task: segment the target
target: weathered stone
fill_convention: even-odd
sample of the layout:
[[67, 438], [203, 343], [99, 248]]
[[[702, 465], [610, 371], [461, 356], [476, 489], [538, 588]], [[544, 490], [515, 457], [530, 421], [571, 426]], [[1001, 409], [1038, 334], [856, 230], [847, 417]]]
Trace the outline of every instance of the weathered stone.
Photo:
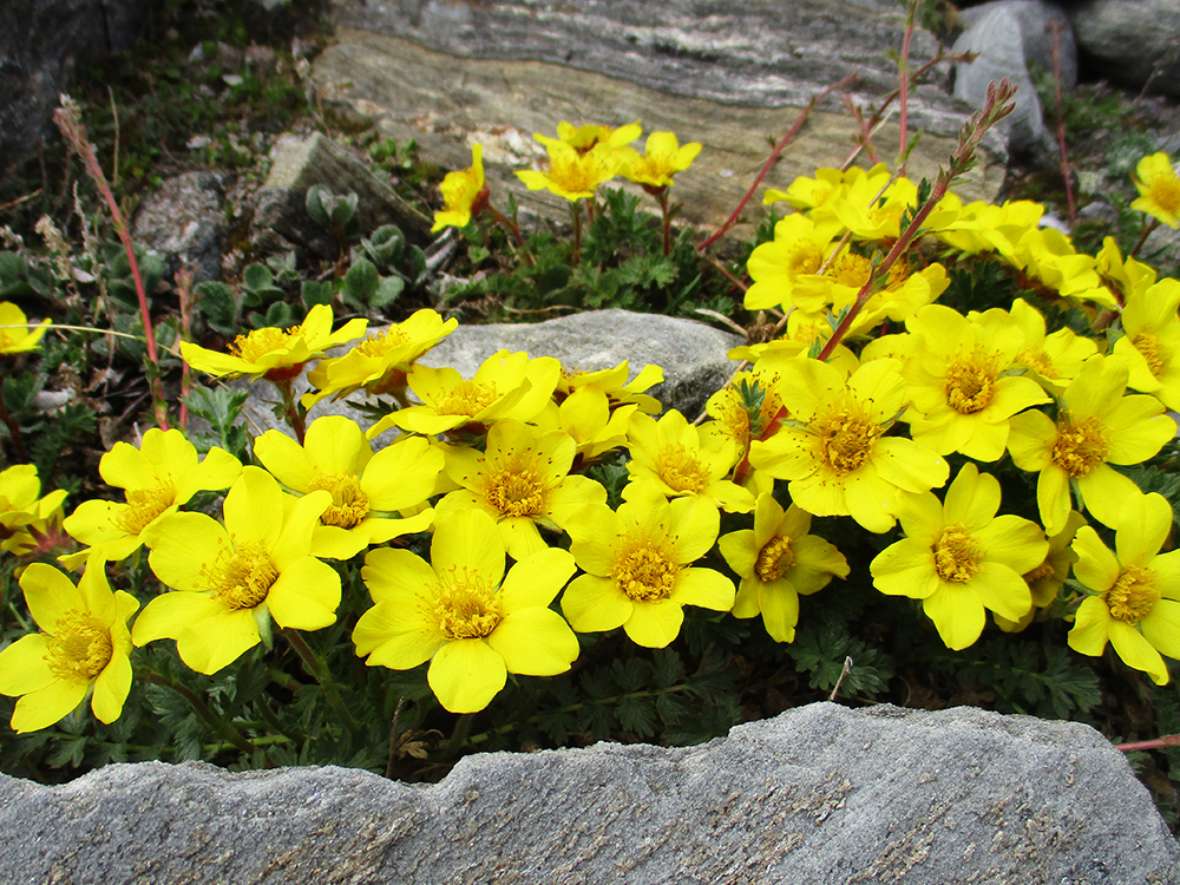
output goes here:
[[66, 90], [76, 62], [96, 59], [131, 46], [148, 5], [147, 0], [5, 0], [0, 5], [0, 176], [4, 175], [20, 161], [34, 151], [49, 128], [51, 115], [61, 92]]
[[[425, 365], [454, 367], [465, 377], [471, 377], [483, 360], [500, 349], [557, 357], [569, 370], [594, 370], [613, 366], [626, 358], [634, 375], [647, 363], [656, 363], [665, 369], [665, 383], [649, 391], [667, 407], [680, 409], [691, 418], [699, 412], [708, 396], [725, 383], [736, 364], [729, 360], [726, 353], [742, 341], [738, 336], [692, 320], [613, 309], [576, 314], [533, 324], [463, 325], [421, 359]], [[287, 428], [273, 416], [272, 405], [277, 396], [266, 384], [259, 384], [244, 410], [248, 426], [254, 435], [275, 426]], [[342, 414], [367, 427], [373, 420], [343, 401], [324, 400], [313, 409], [308, 420], [327, 414]]]
[[220, 177], [214, 173], [197, 171], [185, 173], [166, 180], [141, 203], [133, 224], [133, 232], [137, 243], [157, 251], [169, 258], [169, 276], [182, 262], [193, 271], [195, 282], [220, 279], [224, 236], [226, 226], [223, 189]]
[[[801, 107], [820, 90], [854, 71], [861, 75], [849, 94], [862, 109], [876, 103], [896, 85], [896, 70], [886, 55], [900, 44], [903, 14], [892, 0], [787, 4], [768, 0], [739, 4], [669, 0], [654, 17], [649, 4], [625, 0], [605, 2], [368, 2], [336, 0], [337, 42], [316, 59], [312, 76], [326, 102], [342, 102], [369, 116], [386, 136], [417, 141], [426, 157], [451, 169], [469, 166], [471, 144], [482, 143], [494, 200], [503, 206], [510, 191], [525, 211], [565, 220], [568, 205], [546, 193], [526, 191], [511, 172], [543, 163], [545, 151], [531, 139], [534, 132], [552, 133], [559, 119], [620, 124], [639, 118], [647, 131], [668, 129], [705, 146], [694, 166], [679, 177], [674, 193], [689, 223], [716, 226], [728, 215], [766, 158], [771, 143], [792, 125]], [[767, 182], [779, 186], [822, 165], [837, 166], [848, 156], [857, 127], [836, 95], [820, 105]], [[936, 79], [912, 93], [910, 126], [924, 133], [909, 164], [914, 176], [930, 176], [949, 154], [965, 115]], [[1003, 138], [988, 139], [980, 166], [958, 187], [971, 197], [993, 197], [1002, 179]], [[888, 123], [874, 139], [882, 159], [894, 160], [898, 128]], [[922, 31], [914, 38], [914, 64], [931, 56], [935, 41]], [[755, 199], [748, 217], [761, 211]]]
[[349, 149], [317, 131], [309, 136], [286, 135], [278, 139], [272, 151], [272, 165], [268, 176], [256, 198], [253, 226], [256, 248], [262, 251], [284, 251], [292, 243], [327, 257], [335, 257], [337, 246], [327, 231], [315, 224], [306, 210], [306, 192], [314, 185], [323, 185], [339, 197], [354, 192], [358, 197], [357, 225], [360, 231], [368, 233], [385, 223], [397, 224], [406, 233], [424, 233], [430, 225], [430, 219], [400, 196]]
[[12, 835], [0, 857], [0, 880], [15, 883], [54, 881], [427, 882], [712, 882], [1176, 882], [1180, 849], [1120, 753], [1089, 726], [959, 708], [935, 712], [879, 707], [855, 710], [823, 702], [789, 711], [774, 719], [735, 727], [728, 737], [688, 749], [602, 743], [586, 749], [468, 756], [439, 785], [406, 785], [363, 771], [331, 767], [231, 773], [203, 764], [112, 765], [52, 789], [0, 775], [0, 826]]
[[1180, 96], [1180, 4], [1173, 0], [1079, 0], [1069, 5], [1068, 10], [1084, 63], [1098, 73], [1120, 84], [1172, 96]]
[[1069, 91], [1077, 82], [1077, 51], [1068, 18], [1060, 8], [1043, 0], [997, 0], [964, 11], [961, 16], [966, 28], [953, 44], [953, 52], [976, 52], [975, 61], [955, 65], [954, 95], [976, 106], [983, 102], [989, 82], [1005, 76], [1018, 86], [1015, 112], [1002, 124], [1009, 135], [1009, 146], [1013, 151], [1048, 156], [1055, 154], [1053, 138], [1045, 127], [1043, 110], [1033, 82], [1034, 71], [1052, 72], [1053, 27], [1058, 30], [1060, 67], [1063, 88]]

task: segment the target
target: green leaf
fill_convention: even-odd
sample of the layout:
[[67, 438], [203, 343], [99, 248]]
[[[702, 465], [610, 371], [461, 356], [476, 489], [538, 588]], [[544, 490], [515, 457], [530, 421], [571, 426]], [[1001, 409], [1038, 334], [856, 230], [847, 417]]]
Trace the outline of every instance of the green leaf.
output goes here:
[[334, 295], [334, 288], [331, 282], [324, 281], [304, 280], [301, 285], [301, 300], [305, 308], [309, 310], [315, 305], [331, 303]]

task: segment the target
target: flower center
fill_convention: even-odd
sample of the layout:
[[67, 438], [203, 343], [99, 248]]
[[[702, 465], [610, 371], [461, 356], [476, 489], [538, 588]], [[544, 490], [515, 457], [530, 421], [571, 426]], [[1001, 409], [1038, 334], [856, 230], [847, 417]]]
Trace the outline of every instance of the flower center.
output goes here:
[[439, 580], [434, 612], [441, 632], [449, 640], [484, 638], [491, 634], [503, 619], [503, 608], [495, 587], [489, 584], [475, 571], [465, 567], [453, 566]]
[[1180, 212], [1180, 178], [1173, 176], [1156, 178], [1151, 184], [1149, 190], [1149, 198], [1166, 211], [1173, 214]]
[[1043, 350], [1035, 350], [1030, 348], [1021, 352], [1014, 360], [1015, 364], [1030, 369], [1047, 378], [1056, 377], [1056, 370], [1048, 354]]
[[1148, 333], [1139, 333], [1132, 338], [1132, 344], [1140, 352], [1153, 376], [1157, 378], [1161, 376], [1164, 368], [1164, 362], [1160, 354], [1158, 340], [1155, 335]]
[[660, 453], [657, 472], [661, 480], [675, 491], [699, 494], [705, 491], [709, 483], [709, 473], [707, 468], [694, 454], [677, 443], [665, 447]]
[[1050, 453], [1052, 461], [1067, 472], [1072, 477], [1085, 476], [1105, 460], [1109, 449], [1100, 419], [1090, 416], [1077, 424], [1064, 419], [1057, 424], [1057, 436]]
[[317, 477], [310, 485], [309, 491], [326, 490], [332, 494], [332, 502], [320, 517], [321, 523], [348, 529], [355, 527], [365, 519], [370, 509], [369, 501], [355, 476], [350, 474], [331, 474]]
[[265, 600], [270, 589], [279, 576], [278, 570], [263, 545], [257, 541], [239, 546], [222, 566], [213, 584], [213, 591], [216, 597], [231, 610], [253, 609]]
[[1156, 584], [1155, 576], [1147, 569], [1135, 566], [1129, 566], [1123, 569], [1115, 583], [1106, 594], [1106, 603], [1112, 618], [1121, 622], [1132, 623], [1138, 622], [1149, 615], [1159, 600], [1161, 595]]
[[131, 490], [126, 493], [126, 506], [115, 519], [116, 525], [131, 535], [137, 535], [150, 523], [175, 503], [176, 494], [172, 484], [163, 484], [152, 488]]
[[583, 154], [574, 154], [551, 161], [548, 177], [561, 188], [572, 193], [594, 191], [599, 183], [596, 164], [590, 156]]
[[488, 477], [486, 496], [489, 503], [506, 517], [533, 517], [539, 515], [545, 510], [547, 488], [536, 471], [528, 468], [517, 467], [505, 469]]
[[983, 551], [971, 535], [960, 524], [945, 527], [933, 548], [935, 571], [942, 580], [952, 583], [965, 583], [971, 580], [978, 571], [983, 558]]
[[763, 546], [759, 553], [755, 564], [754, 571], [759, 580], [768, 583], [775, 581], [788, 571], [795, 562], [795, 558], [789, 537], [780, 535], [774, 537]]
[[624, 594], [633, 601], [650, 602], [670, 598], [679, 568], [665, 550], [652, 542], [643, 542], [630, 547], [622, 552], [616, 559], [612, 571], [612, 576]]
[[474, 416], [491, 405], [497, 398], [495, 385], [466, 380], [462, 380], [443, 395], [437, 407], [437, 412], [442, 415]]
[[271, 327], [254, 330], [246, 335], [238, 335], [229, 346], [229, 351], [248, 362], [256, 362], [267, 354], [288, 348], [301, 331], [301, 327], [296, 325], [287, 330]]
[[390, 326], [386, 331], [380, 334], [371, 336], [355, 346], [355, 350], [366, 357], [381, 358], [403, 346], [407, 340], [407, 334], [396, 326]]
[[807, 242], [800, 242], [795, 245], [788, 254], [787, 265], [788, 275], [793, 276], [799, 274], [814, 274], [822, 264], [823, 257], [822, 251], [817, 245]]
[[1055, 569], [1048, 559], [1047, 559], [1031, 570], [1023, 574], [1022, 578], [1030, 587], [1034, 584], [1044, 579], [1055, 577], [1056, 573]]
[[56, 677], [73, 681], [87, 681], [94, 678], [106, 667], [113, 654], [113, 646], [109, 629], [105, 627], [92, 615], [86, 611], [70, 610], [59, 619], [55, 634], [47, 636], [46, 662]]
[[848, 252], [839, 257], [830, 267], [828, 273], [839, 284], [857, 289], [859, 289], [868, 281], [872, 268], [871, 262], [865, 257]]
[[846, 475], [860, 468], [869, 458], [876, 440], [881, 434], [881, 427], [856, 410], [847, 407], [832, 412], [817, 422], [814, 431], [818, 438], [820, 460], [833, 472], [839, 475]]
[[968, 357], [951, 363], [947, 371], [945, 386], [945, 392], [949, 406], [962, 414], [974, 414], [986, 408], [993, 400], [996, 377], [995, 367], [990, 357], [977, 350]]

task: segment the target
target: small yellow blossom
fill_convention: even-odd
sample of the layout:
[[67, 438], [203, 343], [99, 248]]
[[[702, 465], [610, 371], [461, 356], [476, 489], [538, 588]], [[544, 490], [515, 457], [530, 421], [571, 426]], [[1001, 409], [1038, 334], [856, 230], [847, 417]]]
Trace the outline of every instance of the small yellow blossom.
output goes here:
[[622, 503], [616, 513], [603, 506], [571, 528], [572, 543], [570, 551], [585, 573], [570, 583], [561, 600], [562, 612], [577, 632], [607, 631], [622, 627], [630, 639], [643, 647], [664, 648], [678, 636], [683, 620], [683, 605], [694, 605], [725, 612], [733, 606], [735, 591], [732, 582], [717, 570], [692, 566], [714, 546], [719, 530], [718, 509], [700, 497], [674, 499], [670, 503], [659, 497]]
[[214, 351], [183, 340], [180, 344], [182, 358], [193, 368], [216, 377], [231, 375], [263, 376], [276, 381], [288, 380], [298, 375], [306, 363], [323, 355], [327, 350], [350, 341], [363, 334], [368, 323], [366, 319], [352, 319], [336, 331], [332, 332], [333, 314], [329, 305], [314, 305], [302, 323], [285, 329], [266, 327], [238, 336], [228, 346], [228, 354]]
[[[312, 536], [311, 552], [312, 556], [346, 560], [370, 545], [382, 544], [400, 536], [429, 530], [435, 513], [421, 506], [432, 495], [444, 462], [444, 453], [419, 436], [403, 438], [374, 454], [359, 425], [344, 416], [323, 416], [310, 423], [303, 446], [274, 428], [255, 438], [254, 453], [259, 462], [289, 489], [304, 494], [322, 489], [332, 494], [332, 503], [322, 514]], [[400, 511], [414, 511], [412, 516], [400, 517]]]
[[922, 599], [924, 612], [932, 619], [945, 645], [957, 651], [974, 644], [985, 626], [985, 608], [1015, 622], [1025, 616], [1032, 606], [1029, 587], [1022, 576], [1043, 562], [1049, 547], [1041, 529], [1030, 521], [1014, 515], [996, 516], [1001, 500], [1000, 484], [993, 476], [979, 473], [974, 463], [965, 464], [949, 487], [942, 503], [931, 493], [912, 497], [899, 515], [906, 537], [883, 550], [869, 565], [875, 587], [882, 593]]
[[444, 203], [444, 209], [435, 212], [431, 233], [435, 233], [447, 227], [466, 227], [470, 222], [473, 214], [479, 211], [481, 201], [486, 201], [487, 195], [482, 157], [483, 149], [481, 144], [475, 143], [472, 147], [472, 165], [466, 169], [448, 172], [439, 187]]
[[352, 635], [358, 656], [367, 657], [366, 664], [405, 671], [430, 660], [426, 681], [444, 708], [453, 713], [471, 713], [484, 709], [504, 686], [508, 673], [546, 677], [567, 671], [579, 653], [578, 641], [564, 620], [548, 607], [576, 569], [569, 551], [547, 548], [518, 562], [505, 574], [505, 548], [491, 518], [480, 510], [464, 510], [438, 526], [432, 540], [430, 564], [408, 550], [385, 548], [369, 551], [361, 575], [375, 603], [358, 621]]
[[747, 263], [747, 271], [753, 282], [744, 295], [744, 305], [747, 310], [759, 310], [775, 307], [788, 309], [794, 305], [793, 294], [799, 278], [816, 273], [823, 264], [839, 231], [835, 224], [818, 225], [806, 215], [792, 214], [776, 223], [773, 240], [759, 245], [753, 250]]
[[28, 609], [41, 632], [24, 636], [0, 651], [0, 695], [19, 696], [10, 724], [17, 733], [35, 731], [55, 724], [75, 709], [90, 695], [91, 710], [99, 721], [108, 724], [118, 719], [131, 686], [130, 640], [127, 623], [139, 603], [125, 591], [112, 592], [101, 560], [91, 559], [76, 585], [58, 569], [42, 563], [33, 563], [21, 574], [20, 583]]
[[1, 301], [0, 306], [0, 355], [24, 353], [36, 349], [51, 323], [50, 319], [43, 319], [39, 325], [31, 325], [23, 311], [13, 302]]
[[42, 497], [40, 481], [35, 464], [17, 464], [0, 471], [0, 551], [23, 555], [37, 546], [37, 535], [43, 535], [59, 513], [67, 495], [65, 490], [56, 490]]
[[641, 136], [642, 128], [638, 121], [614, 128], [599, 124], [586, 124], [576, 125], [564, 120], [557, 123], [557, 140], [567, 144], [579, 152], [585, 153], [601, 145], [614, 149], [625, 148]]
[[1131, 179], [1141, 195], [1131, 203], [1131, 208], [1147, 213], [1172, 228], [1180, 227], [1180, 179], [1168, 155], [1164, 152], [1158, 152], [1141, 158]]
[[1097, 345], [1092, 339], [1079, 336], [1067, 327], [1046, 335], [1045, 320], [1041, 313], [1024, 300], [1017, 298], [1008, 312], [995, 307], [980, 315], [972, 312], [968, 319], [974, 321], [981, 317], [983, 326], [1003, 330], [1018, 327], [1022, 337], [1022, 347], [1015, 355], [1013, 365], [1030, 371], [1049, 393], [1059, 392], [1078, 375], [1084, 362], [1097, 352]]
[[312, 534], [322, 515], [333, 503], [329, 491], [317, 490], [297, 499], [284, 494], [275, 479], [259, 467], [247, 466], [227, 494], [223, 504], [224, 526], [203, 513], [176, 512], [158, 521], [148, 532], [149, 565], [160, 582], [173, 589], [149, 601], [133, 625], [132, 640], [138, 646], [164, 638], [175, 639], [180, 658], [193, 670], [209, 675], [217, 672], [271, 635], [271, 619], [281, 627], [315, 631], [333, 624], [341, 595], [340, 577], [333, 568], [311, 555]]
[[535, 133], [534, 137], [547, 147], [549, 162], [546, 171], [530, 170], [517, 171], [515, 175], [531, 190], [547, 190], [571, 202], [594, 197], [598, 187], [615, 176], [628, 160], [623, 151], [599, 144], [583, 153], [564, 142]]
[[1030, 590], [1033, 608], [1020, 620], [1010, 620], [993, 611], [993, 618], [1000, 629], [1006, 632], [1020, 632], [1029, 625], [1038, 611], [1048, 608], [1058, 597], [1077, 557], [1070, 547], [1079, 528], [1085, 524], [1084, 518], [1076, 511], [1071, 511], [1064, 528], [1056, 534], [1048, 537], [1049, 548], [1043, 561], [1022, 576]]
[[645, 392], [666, 380], [661, 366], [647, 363], [633, 379], [628, 380], [630, 372], [628, 360], [624, 360], [614, 366], [602, 370], [563, 371], [554, 392], [555, 399], [560, 402], [577, 391], [590, 390], [603, 393], [608, 399], [612, 409], [622, 405], [635, 404], [643, 413], [657, 414], [664, 408], [659, 400]]
[[[164, 431], [152, 427], [145, 432], [139, 448], [124, 442], [117, 443], [99, 461], [99, 473], [108, 485], [124, 490], [124, 502], [93, 500], [82, 502], [62, 524], [69, 534], [103, 559], [117, 561], [126, 558], [144, 543], [147, 530], [164, 516], [175, 512], [199, 491], [226, 489], [236, 480], [241, 470], [240, 461], [224, 450], [213, 446], [202, 460], [192, 444], [177, 428]], [[89, 554], [85, 552], [62, 559], [70, 564]]]
[[1121, 317], [1124, 335], [1115, 342], [1113, 352], [1116, 359], [1125, 361], [1128, 368], [1128, 386], [1135, 390], [1156, 394], [1170, 410], [1180, 409], [1180, 322], [1177, 312], [1180, 307], [1180, 280], [1165, 278], [1145, 289], [1129, 293]]
[[1073, 569], [1076, 577], [1092, 594], [1081, 601], [1068, 637], [1068, 645], [1077, 652], [1092, 656], [1102, 655], [1108, 641], [1126, 665], [1147, 673], [1157, 686], [1169, 682], [1169, 671], [1161, 655], [1180, 660], [1180, 551], [1159, 553], [1172, 530], [1173, 510], [1166, 499], [1154, 492], [1129, 503], [1115, 534], [1116, 551], [1112, 554], [1091, 526], [1081, 527], [1071, 547], [1078, 557]]
[[729, 566], [741, 578], [732, 613], [737, 618], [749, 618], [761, 613], [764, 627], [772, 638], [779, 642], [793, 642], [799, 613], [799, 596], [815, 593], [824, 587], [835, 577], [846, 578], [851, 570], [845, 558], [831, 543], [810, 533], [811, 516], [793, 503], [786, 511], [767, 493], [757, 499], [753, 529], [743, 529], [721, 536], [718, 541], [719, 550]]
[[623, 170], [623, 174], [628, 180], [646, 187], [658, 189], [672, 186], [674, 177], [678, 173], [688, 169], [702, 149], [702, 145], [696, 142], [680, 145], [676, 135], [669, 131], [655, 131], [648, 136], [645, 146], [645, 154], [636, 156]]

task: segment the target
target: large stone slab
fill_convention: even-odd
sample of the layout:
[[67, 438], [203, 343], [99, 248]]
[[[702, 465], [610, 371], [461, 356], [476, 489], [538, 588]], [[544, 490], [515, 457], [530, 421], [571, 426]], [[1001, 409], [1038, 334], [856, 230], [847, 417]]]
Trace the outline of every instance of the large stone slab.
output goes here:
[[[896, 70], [886, 56], [900, 45], [903, 13], [893, 0], [819, 0], [801, 5], [765, 0], [740, 4], [667, 0], [657, 10], [639, 0], [600, 0], [575, 3], [510, 0], [474, 3], [443, 0], [388, 2], [336, 0], [337, 42], [317, 58], [312, 75], [323, 97], [371, 117], [382, 132], [399, 139], [415, 138], [427, 159], [455, 169], [470, 164], [470, 144], [482, 142], [495, 197], [502, 206], [509, 188], [526, 211], [566, 218], [566, 204], [547, 195], [527, 192], [510, 172], [543, 162], [544, 150], [532, 140], [532, 132], [552, 133], [558, 119], [622, 124], [639, 118], [648, 130], [670, 129], [705, 146], [696, 164], [679, 178], [675, 191], [686, 221], [713, 226], [726, 217], [765, 160], [772, 142], [791, 126], [799, 110], [813, 94], [855, 70], [861, 76], [849, 94], [860, 107], [872, 105], [896, 86]], [[857, 127], [836, 96], [822, 104], [769, 180], [778, 186], [821, 165], [839, 165], [849, 153]], [[914, 176], [930, 176], [949, 154], [968, 107], [954, 100], [940, 84], [930, 83], [912, 94], [911, 126], [923, 134], [909, 167]], [[989, 139], [980, 165], [959, 189], [971, 196], [994, 196], [1003, 178], [1004, 140]], [[887, 123], [876, 139], [882, 159], [895, 159], [897, 127]], [[914, 42], [914, 64], [932, 56], [934, 38], [920, 31]]]
[[1120, 753], [1088, 726], [993, 714], [968, 707], [929, 713], [886, 706], [856, 710], [822, 702], [732, 729], [729, 736], [698, 747], [674, 749], [602, 743], [586, 749], [469, 756], [438, 785], [406, 785], [363, 771], [329, 767], [232, 774], [206, 764], [113, 765], [53, 789], [0, 775], [0, 828], [11, 835], [0, 857], [0, 881], [15, 883], [115, 881], [202, 882], [882, 882], [1161, 883], [1177, 881], [1180, 850]]
[[1100, 74], [1127, 86], [1180, 98], [1180, 4], [1173, 0], [1078, 0], [1067, 6], [1084, 59]]

